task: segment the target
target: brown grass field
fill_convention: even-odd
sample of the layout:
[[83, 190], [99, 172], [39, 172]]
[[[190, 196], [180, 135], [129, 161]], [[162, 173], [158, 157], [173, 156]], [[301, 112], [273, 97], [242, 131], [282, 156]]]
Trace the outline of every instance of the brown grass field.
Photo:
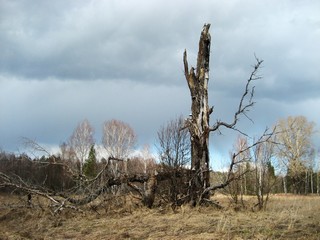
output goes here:
[[34, 205], [31, 209], [24, 204], [25, 198], [9, 195], [0, 195], [0, 239], [135, 239], [320, 239], [320, 196], [303, 196], [283, 195], [272, 196], [268, 204], [267, 210], [262, 212], [252, 211], [251, 207], [256, 199], [246, 196], [245, 201], [248, 208], [235, 211], [227, 197], [222, 195], [214, 196], [224, 207], [223, 211], [211, 207], [190, 208], [187, 206], [183, 206], [174, 212], [171, 208], [161, 208], [147, 209], [140, 206], [132, 200], [121, 198], [112, 201], [105, 199], [83, 208], [81, 212], [70, 209], [64, 209], [61, 213], [54, 215], [42, 200], [33, 199]]

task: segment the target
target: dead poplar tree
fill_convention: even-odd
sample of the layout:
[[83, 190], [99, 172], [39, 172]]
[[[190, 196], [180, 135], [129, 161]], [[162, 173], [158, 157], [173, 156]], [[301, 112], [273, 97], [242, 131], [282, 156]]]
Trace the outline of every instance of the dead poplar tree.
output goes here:
[[234, 115], [233, 121], [229, 123], [218, 121], [212, 126], [210, 126], [210, 116], [213, 111], [213, 107], [209, 107], [208, 100], [209, 65], [210, 59], [210, 55], [211, 37], [209, 32], [210, 24], [205, 24], [201, 33], [197, 61], [197, 65], [196, 69], [193, 67], [189, 70], [187, 58], [187, 51], [185, 50], [183, 55], [184, 73], [187, 81], [191, 96], [192, 103], [191, 106], [191, 117], [186, 122], [186, 126], [189, 130], [191, 139], [191, 166], [193, 174], [190, 184], [189, 197], [192, 205], [195, 205], [205, 198], [206, 200], [209, 196], [209, 191], [205, 191], [205, 189], [210, 189], [209, 153], [209, 133], [218, 130], [221, 126], [241, 132], [235, 128], [238, 121], [239, 115], [244, 114], [246, 117], [246, 111], [255, 104], [252, 100], [254, 92], [254, 87], [249, 89], [250, 82], [261, 78], [255, 75], [263, 61], [256, 58], [257, 62], [247, 82], [237, 110]]

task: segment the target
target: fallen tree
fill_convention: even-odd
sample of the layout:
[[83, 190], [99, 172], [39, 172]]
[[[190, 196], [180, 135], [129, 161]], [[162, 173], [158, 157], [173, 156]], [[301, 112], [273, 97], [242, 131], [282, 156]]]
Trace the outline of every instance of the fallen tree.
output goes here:
[[[181, 179], [180, 184], [184, 185], [185, 191], [179, 192], [179, 197], [175, 201], [170, 203], [174, 207], [190, 202], [194, 178], [195, 177], [194, 170], [183, 168], [179, 169], [159, 167], [150, 174], [145, 173], [128, 175], [124, 173], [116, 176], [112, 176], [108, 174], [108, 168], [111, 161], [123, 161], [120, 159], [110, 157], [102, 170], [92, 179], [85, 182], [81, 185], [75, 184], [75, 186], [86, 186], [93, 185], [90, 191], [82, 191], [81, 194], [75, 194], [77, 189], [69, 191], [56, 192], [42, 186], [29, 183], [17, 175], [9, 175], [0, 171], [0, 188], [9, 188], [15, 191], [19, 191], [23, 192], [28, 196], [27, 201], [30, 207], [31, 195], [39, 196], [48, 199], [52, 204], [53, 212], [56, 213], [65, 208], [80, 210], [79, 207], [90, 203], [105, 193], [108, 193], [113, 186], [119, 186], [123, 185], [128, 186], [134, 192], [138, 194], [138, 197], [143, 205], [152, 208], [157, 195], [157, 191], [162, 182], [166, 181], [171, 178], [174, 172], [176, 179]], [[246, 172], [237, 175], [233, 171], [236, 165], [243, 163], [244, 159], [239, 158], [243, 152], [247, 151], [262, 143], [269, 141], [274, 132], [268, 133], [267, 129], [260, 138], [251, 145], [233, 154], [226, 177], [222, 182], [216, 185], [210, 186], [202, 190], [199, 194], [200, 196], [198, 205], [210, 202], [209, 198], [203, 196], [207, 196], [219, 189], [225, 188], [231, 183], [241, 178]], [[104, 178], [103, 183], [99, 187], [93, 183], [102, 181]], [[57, 164], [62, 165], [62, 163], [50, 162], [53, 165]], [[214, 201], [211, 204], [216, 205]]]
[[[111, 161], [124, 161], [121, 159], [109, 157], [102, 170], [92, 179], [86, 179], [85, 181], [77, 176], [77, 174], [69, 170], [69, 166], [64, 163], [56, 161], [44, 162], [36, 162], [33, 164], [45, 164], [53, 166], [55, 165], [64, 166], [67, 172], [74, 181], [81, 181], [81, 184], [74, 184], [73, 188], [57, 192], [42, 185], [33, 183], [15, 174], [0, 172], [0, 188], [4, 189], [5, 188], [10, 189], [15, 192], [23, 192], [28, 196], [27, 199], [28, 204], [31, 200], [31, 195], [39, 196], [48, 199], [52, 204], [51, 206], [55, 208], [54, 212], [67, 206], [75, 209], [80, 206], [88, 204], [92, 202], [104, 193], [108, 193], [113, 186], [128, 186], [135, 192], [139, 194], [141, 202], [150, 209], [153, 205], [158, 184], [158, 183], [167, 179], [171, 176], [172, 173], [168, 171], [162, 172], [157, 172], [155, 169], [152, 174], [143, 173], [127, 175], [126, 173], [120, 173], [115, 176], [110, 173], [109, 169]], [[183, 175], [182, 171], [177, 176]], [[50, 159], [56, 157], [50, 155]], [[99, 182], [103, 184], [94, 184]], [[143, 185], [140, 187], [136, 184]]]

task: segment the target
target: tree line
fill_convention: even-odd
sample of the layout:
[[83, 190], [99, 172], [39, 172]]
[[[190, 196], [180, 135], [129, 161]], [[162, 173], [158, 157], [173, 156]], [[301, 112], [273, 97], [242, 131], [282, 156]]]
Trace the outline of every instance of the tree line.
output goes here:
[[[27, 145], [46, 154], [41, 157], [32, 158], [25, 154], [18, 155], [4, 152], [0, 152], [0, 172], [8, 176], [18, 177], [27, 185], [38, 186], [53, 192], [63, 192], [80, 187], [81, 191], [90, 191], [100, 185], [110, 177], [118, 178], [125, 175], [151, 174], [155, 171], [169, 172], [168, 177], [159, 189], [167, 202], [178, 204], [182, 195], [187, 194], [188, 187], [185, 183], [187, 177], [181, 175], [182, 170], [190, 169], [191, 158], [190, 151], [190, 136], [187, 130], [183, 128], [185, 120], [182, 115], [159, 128], [156, 141], [157, 157], [151, 154], [147, 147], [137, 156], [129, 155], [133, 152], [136, 140], [136, 135], [130, 125], [118, 120], [112, 120], [105, 123], [104, 128], [105, 134], [102, 139], [106, 154], [105, 158], [97, 159], [97, 154], [93, 136], [94, 131], [88, 120], [82, 121], [75, 129], [67, 142], [61, 144], [59, 155], [51, 155], [37, 143], [28, 139]], [[240, 201], [244, 195], [256, 195], [262, 208], [266, 199], [270, 193], [290, 193], [299, 194], [320, 193], [320, 173], [315, 148], [312, 143], [312, 135], [314, 131], [314, 123], [310, 122], [303, 116], [297, 116], [279, 120], [271, 137], [264, 141], [258, 140], [259, 144], [250, 145], [248, 137], [241, 135], [236, 139], [230, 159], [232, 169], [225, 172], [210, 171], [210, 179], [211, 185], [216, 185], [220, 182], [232, 181], [224, 191], [232, 196], [236, 202]], [[105, 176], [95, 183], [94, 187], [88, 188], [88, 183], [104, 170], [108, 166]], [[122, 188], [113, 188], [113, 194], [119, 193]], [[8, 188], [1, 188], [0, 191], [8, 191]]]

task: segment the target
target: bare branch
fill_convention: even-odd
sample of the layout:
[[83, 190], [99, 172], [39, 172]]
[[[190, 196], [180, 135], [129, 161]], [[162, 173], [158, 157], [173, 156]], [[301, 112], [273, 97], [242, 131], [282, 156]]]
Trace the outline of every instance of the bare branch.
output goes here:
[[[21, 137], [22, 141], [25, 146], [26, 147], [31, 149], [35, 152], [39, 152], [44, 154], [48, 156], [50, 156], [51, 155], [49, 151], [39, 144], [38, 144], [36, 140], [32, 140], [32, 139], [25, 137]], [[35, 155], [34, 152], [33, 154]]]
[[57, 204], [61, 203], [60, 202], [60, 201], [54, 198], [50, 193], [51, 192], [45, 192], [41, 190], [35, 188], [31, 186], [30, 186], [26, 183], [19, 177], [18, 176], [18, 180], [16, 180], [1, 172], [0, 173], [0, 178], [1, 182], [0, 183], [0, 187], [12, 187], [12, 188], [21, 190], [25, 192], [37, 195], [44, 197]]
[[[255, 58], [257, 62], [254, 66], [254, 69], [251, 74], [248, 80], [247, 81], [244, 92], [240, 100], [238, 108], [234, 115], [233, 121], [230, 123], [223, 122], [219, 120], [208, 130], [213, 131], [219, 130], [218, 129], [222, 126], [235, 130], [241, 133], [243, 133], [235, 128], [235, 127], [239, 119], [239, 116], [242, 114], [247, 117], [251, 122], [252, 120], [246, 115], [246, 111], [250, 111], [248, 110], [256, 103], [252, 101], [254, 94], [254, 86], [250, 91], [249, 89], [251, 82], [256, 80], [261, 79], [261, 77], [257, 75], [257, 73], [263, 62], [263, 60], [259, 60], [256, 56]], [[248, 103], [245, 104], [244, 102], [249, 93], [250, 95], [248, 102]]]
[[238, 179], [239, 179], [249, 171], [245, 171], [238, 175], [234, 175], [233, 172], [234, 166], [238, 164], [243, 162], [243, 160], [237, 161], [237, 157], [241, 155], [256, 146], [265, 142], [268, 142], [274, 134], [276, 128], [275, 128], [270, 132], [268, 132], [268, 128], [265, 129], [265, 130], [258, 140], [246, 147], [241, 149], [236, 153], [232, 154], [232, 158], [227, 175], [227, 179], [222, 183], [214, 186], [211, 186], [205, 189], [204, 190], [201, 195], [200, 202], [202, 199], [208, 192], [213, 191], [227, 187], [230, 183]]
[[130, 182], [127, 183], [128, 185], [129, 186], [134, 190], [142, 197], [143, 195], [143, 190], [137, 186]]

